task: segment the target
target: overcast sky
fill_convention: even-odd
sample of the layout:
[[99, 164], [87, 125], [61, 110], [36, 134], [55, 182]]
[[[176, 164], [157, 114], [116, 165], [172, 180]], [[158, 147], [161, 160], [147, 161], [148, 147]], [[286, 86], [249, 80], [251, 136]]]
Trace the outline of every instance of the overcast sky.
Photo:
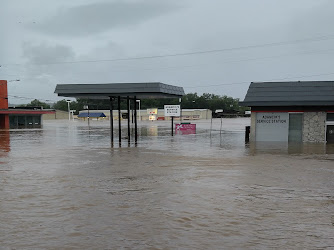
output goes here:
[[[330, 0], [164, 0], [35, 0], [0, 0], [0, 78], [9, 80], [20, 79], [20, 82], [9, 82], [10, 104], [27, 103], [33, 98], [56, 101], [60, 99], [53, 93], [56, 85], [62, 83], [161, 82], [184, 87], [185, 92], [211, 93], [243, 99], [250, 83], [254, 81], [287, 80], [334, 80], [333, 62], [334, 22], [334, 1]], [[206, 51], [214, 52], [177, 56], [163, 56]], [[132, 60], [116, 60], [129, 58], [139, 58]], [[27, 97], [20, 99], [14, 96]]]

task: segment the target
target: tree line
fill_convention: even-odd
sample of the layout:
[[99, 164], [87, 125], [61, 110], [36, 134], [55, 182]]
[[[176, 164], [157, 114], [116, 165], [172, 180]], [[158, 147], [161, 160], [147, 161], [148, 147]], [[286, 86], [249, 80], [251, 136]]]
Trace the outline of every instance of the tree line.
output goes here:
[[[214, 112], [217, 110], [222, 110], [226, 113], [237, 114], [239, 113], [243, 115], [245, 110], [249, 110], [249, 108], [239, 106], [239, 99], [235, 98], [229, 97], [225, 95], [222, 96], [208, 93], [205, 93], [200, 96], [196, 93], [188, 93], [181, 98], [181, 101], [179, 98], [165, 99], [141, 99], [141, 109], [155, 108], [162, 109], [164, 108], [164, 105], [181, 105], [182, 109], [209, 109]], [[75, 101], [71, 101], [70, 106], [71, 110], [76, 110], [76, 113], [84, 109], [84, 106], [88, 105], [90, 110], [108, 110], [110, 106], [109, 100], [101, 100], [83, 99], [79, 98]], [[64, 99], [59, 101], [53, 104], [49, 104], [35, 99], [30, 103], [22, 106], [29, 107], [42, 107], [45, 109], [54, 109], [66, 111], [68, 110], [68, 102]], [[125, 109], [127, 108], [125, 99], [121, 103], [121, 109]]]

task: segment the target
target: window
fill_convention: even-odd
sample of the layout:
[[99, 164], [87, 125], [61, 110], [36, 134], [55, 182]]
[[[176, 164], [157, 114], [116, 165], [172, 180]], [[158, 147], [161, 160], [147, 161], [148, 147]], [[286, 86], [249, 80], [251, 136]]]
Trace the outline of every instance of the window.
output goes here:
[[334, 113], [327, 113], [327, 121], [334, 121]]
[[19, 117], [15, 116], [10, 115], [9, 117], [10, 123], [10, 128], [14, 129], [18, 128], [18, 118]]
[[33, 117], [31, 116], [26, 116], [27, 129], [28, 128], [33, 128]]
[[41, 126], [41, 116], [33, 116], [33, 124], [34, 128], [40, 128]]
[[18, 128], [25, 128], [26, 126], [25, 116], [18, 116]]

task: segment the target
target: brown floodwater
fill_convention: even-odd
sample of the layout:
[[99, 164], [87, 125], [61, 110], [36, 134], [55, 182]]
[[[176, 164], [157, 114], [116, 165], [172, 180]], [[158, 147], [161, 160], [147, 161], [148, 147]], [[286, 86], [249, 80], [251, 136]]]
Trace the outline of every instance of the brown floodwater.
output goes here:
[[[197, 134], [170, 136], [170, 123], [165, 121], [139, 122], [139, 140], [137, 146], [132, 142], [128, 145], [126, 135], [126, 121], [123, 125], [123, 142], [120, 147], [117, 142], [111, 149], [108, 121], [93, 121], [88, 128], [87, 122], [73, 121], [45, 121], [43, 129], [0, 131], [0, 249], [269, 249], [334, 249], [334, 149], [332, 145], [316, 144], [244, 144], [244, 127], [250, 124], [249, 118], [214, 119], [211, 130], [210, 120], [197, 121]], [[115, 127], [116, 142], [118, 133]]]

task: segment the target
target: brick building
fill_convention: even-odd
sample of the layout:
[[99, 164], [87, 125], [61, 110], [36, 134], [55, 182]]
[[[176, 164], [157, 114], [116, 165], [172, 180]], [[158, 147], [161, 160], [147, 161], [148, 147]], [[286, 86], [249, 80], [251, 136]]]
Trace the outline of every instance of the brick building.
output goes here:
[[7, 80], [0, 80], [0, 129], [19, 128], [40, 128], [42, 125], [42, 114], [53, 114], [55, 111], [46, 111], [39, 107], [33, 108], [8, 108], [8, 99]]

